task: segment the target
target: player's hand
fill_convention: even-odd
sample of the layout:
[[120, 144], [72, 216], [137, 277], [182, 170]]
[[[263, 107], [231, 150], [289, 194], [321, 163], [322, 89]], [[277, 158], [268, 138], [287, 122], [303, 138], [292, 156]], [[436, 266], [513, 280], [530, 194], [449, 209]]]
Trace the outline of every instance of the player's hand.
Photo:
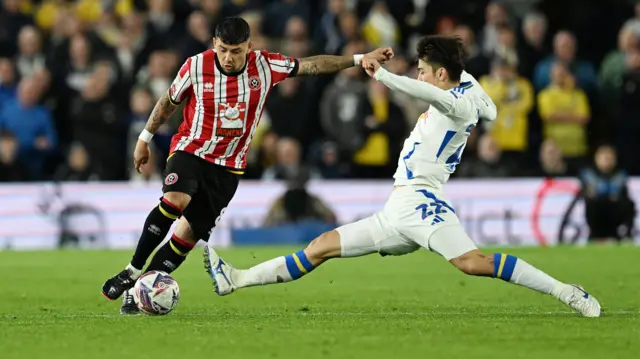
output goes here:
[[379, 48], [366, 54], [364, 57], [365, 61], [367, 59], [372, 60], [370, 59], [376, 60], [380, 63], [383, 64], [387, 61], [393, 58], [394, 54], [393, 49], [389, 47], [385, 47], [387, 48]]
[[377, 60], [364, 58], [361, 63], [361, 64], [363, 68], [367, 73], [370, 77], [374, 77], [375, 72], [381, 67], [380, 63]]
[[140, 167], [149, 161], [150, 154], [148, 143], [141, 140], [138, 140], [135, 148], [133, 158], [134, 156], [134, 167], [138, 173], [141, 173]]

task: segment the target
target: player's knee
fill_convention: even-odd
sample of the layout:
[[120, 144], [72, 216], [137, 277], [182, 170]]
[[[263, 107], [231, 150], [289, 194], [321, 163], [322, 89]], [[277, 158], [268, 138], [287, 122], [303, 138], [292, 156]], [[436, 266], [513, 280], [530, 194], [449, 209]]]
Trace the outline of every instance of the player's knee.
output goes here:
[[486, 276], [492, 274], [493, 270], [492, 258], [478, 251], [472, 251], [461, 256], [453, 259], [450, 262], [457, 268], [462, 272], [468, 275], [479, 276]]
[[179, 192], [168, 192], [164, 194], [163, 198], [176, 208], [182, 211], [187, 207], [191, 200], [191, 196], [187, 194]]
[[341, 252], [340, 241], [338, 232], [334, 230], [323, 233], [308, 244], [304, 252], [311, 261], [312, 257], [314, 260], [321, 261], [340, 256]]

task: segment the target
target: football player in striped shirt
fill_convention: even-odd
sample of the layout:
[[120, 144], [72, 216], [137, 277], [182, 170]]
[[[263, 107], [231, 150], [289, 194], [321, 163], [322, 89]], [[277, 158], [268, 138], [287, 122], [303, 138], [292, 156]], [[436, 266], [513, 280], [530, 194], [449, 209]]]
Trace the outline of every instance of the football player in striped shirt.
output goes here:
[[158, 101], [136, 146], [134, 153], [134, 163], [137, 170], [149, 160], [148, 144], [156, 131], [174, 112], [180, 103], [186, 102], [183, 113], [183, 121], [172, 140], [171, 151], [164, 174], [163, 193], [158, 205], [149, 213], [131, 262], [119, 273], [107, 280], [102, 287], [102, 294], [110, 300], [115, 300], [124, 294], [121, 314], [138, 314], [130, 289], [143, 272], [143, 267], [153, 251], [163, 242], [175, 220], [177, 225], [169, 241], [159, 248], [146, 269], [170, 273], [179, 267], [198, 240], [207, 240], [233, 197], [246, 165], [246, 157], [252, 137], [260, 120], [269, 94], [275, 85], [289, 77], [328, 74], [359, 65], [363, 58], [385, 62], [394, 55], [390, 48], [377, 49], [365, 55], [343, 56], [322, 55], [299, 59], [251, 48], [249, 25], [244, 19], [234, 17], [224, 19], [217, 25], [212, 49], [188, 58], [181, 68], [166, 95]]

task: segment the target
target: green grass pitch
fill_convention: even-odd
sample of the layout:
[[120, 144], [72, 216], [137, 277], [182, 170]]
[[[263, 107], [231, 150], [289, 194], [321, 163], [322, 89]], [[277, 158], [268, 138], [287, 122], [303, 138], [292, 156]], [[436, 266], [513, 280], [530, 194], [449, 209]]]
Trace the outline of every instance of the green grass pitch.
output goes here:
[[[130, 252], [96, 251], [0, 252], [0, 359], [55, 358], [171, 358], [182, 359], [305, 358], [489, 358], [494, 359], [547, 358], [637, 358], [640, 350], [640, 247], [587, 247], [583, 248], [529, 248], [510, 251], [564, 281], [582, 284], [598, 298], [607, 314], [597, 319], [581, 318], [553, 298], [492, 279], [465, 277], [436, 255], [423, 251], [401, 257], [374, 256], [330, 262], [297, 282], [243, 290], [226, 297], [216, 297], [201, 263], [201, 248], [197, 248], [175, 276], [181, 286], [181, 300], [175, 311], [164, 317], [123, 317], [118, 314], [119, 302], [107, 302], [98, 292], [104, 279], [120, 270], [130, 260]], [[248, 266], [278, 255], [290, 253], [294, 248], [255, 248], [220, 251], [226, 260], [239, 267]]]

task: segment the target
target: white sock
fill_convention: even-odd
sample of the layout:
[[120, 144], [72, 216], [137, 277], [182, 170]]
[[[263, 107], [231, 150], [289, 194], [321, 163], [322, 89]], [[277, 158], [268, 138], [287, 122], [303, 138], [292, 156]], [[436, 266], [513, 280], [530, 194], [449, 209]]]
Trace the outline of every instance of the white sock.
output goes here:
[[[497, 272], [496, 277], [528, 288], [546, 294], [550, 294], [559, 299], [561, 291], [566, 285], [531, 265], [525, 261], [514, 256], [503, 254], [494, 254], [494, 260], [496, 264]], [[499, 265], [502, 261], [502, 266]]]
[[141, 276], [142, 272], [140, 269], [135, 268], [132, 264], [128, 264], [125, 269], [129, 270], [129, 271], [131, 274], [131, 278], [135, 280], [136, 280]]
[[287, 282], [292, 281], [293, 279], [287, 268], [285, 257], [283, 256], [266, 261], [246, 270], [234, 270], [231, 274], [231, 278], [237, 288]]

